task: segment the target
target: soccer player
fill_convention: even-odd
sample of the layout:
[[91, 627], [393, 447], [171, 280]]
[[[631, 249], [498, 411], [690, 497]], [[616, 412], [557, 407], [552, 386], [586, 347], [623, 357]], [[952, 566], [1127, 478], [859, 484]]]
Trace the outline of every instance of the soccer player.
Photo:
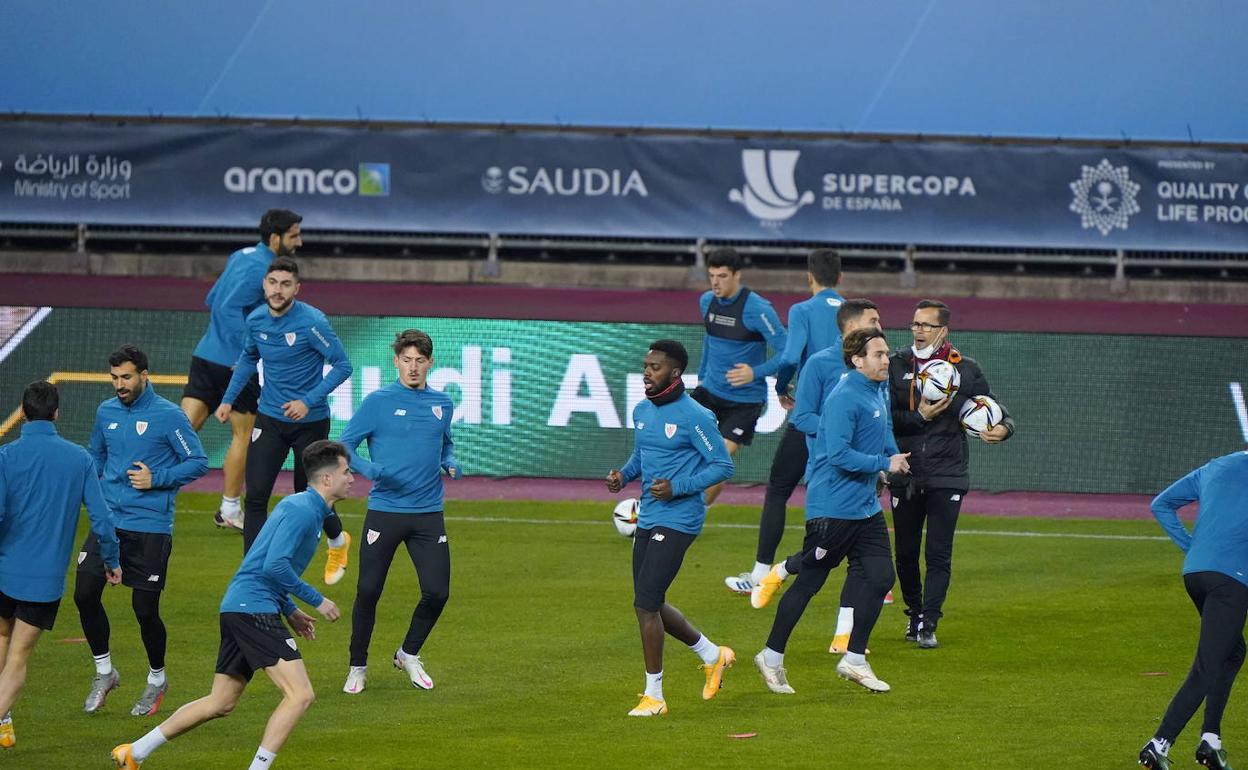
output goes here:
[[[959, 423], [959, 408], [973, 395], [992, 395], [988, 382], [975, 360], [963, 356], [948, 340], [950, 309], [942, 302], [922, 299], [917, 305], [911, 325], [913, 345], [891, 355], [889, 375], [893, 428], [899, 448], [911, 454], [912, 475], [890, 480], [896, 548], [896, 569], [908, 619], [905, 638], [928, 650], [938, 646], [936, 631], [950, 582], [953, 541], [960, 508], [969, 487], [967, 435]], [[916, 377], [919, 367], [936, 359], [946, 360], [958, 369], [961, 383], [957, 393], [938, 402], [927, 402], [920, 393]], [[1014, 422], [1003, 407], [1004, 423], [980, 434], [983, 441], [992, 444], [1007, 440], [1014, 432]], [[920, 573], [919, 550], [926, 525], [926, 587]]]
[[[812, 354], [831, 348], [839, 355], [841, 337], [836, 322], [838, 311], [844, 300], [835, 289], [841, 279], [841, 259], [834, 250], [819, 249], [811, 252], [808, 258], [807, 285], [813, 297], [793, 306], [789, 312], [787, 340], [782, 356], [783, 365], [777, 378], [777, 391], [781, 393], [781, 404], [791, 410], [794, 402], [787, 392], [793, 375], [800, 372]], [[748, 595], [769, 571], [783, 535], [787, 502], [801, 480], [808, 458], [805, 435], [797, 429], [791, 418], [773, 457], [760, 518], [755, 563], [751, 571], [726, 577], [725, 584], [734, 592]]]
[[93, 531], [100, 543], [105, 579], [113, 585], [121, 581], [117, 538], [112, 515], [105, 502], [92, 457], [82, 448], [60, 437], [54, 424], [59, 415], [59, 394], [56, 386], [40, 380], [25, 387], [20, 410], [24, 421], [19, 439], [0, 448], [0, 715], [0, 748], [13, 748], [16, 740], [10, 712], [25, 682], [27, 661], [42, 632], [52, 630], [64, 589], [66, 568], [69, 562], [82, 504], [86, 506]]
[[875, 491], [880, 471], [903, 472], [908, 469], [907, 455], [898, 452], [889, 427], [887, 400], [879, 385], [888, 378], [888, 343], [882, 330], [864, 327], [844, 337], [843, 361], [851, 370], [825, 399], [811, 456], [807, 490], [806, 537], [801, 555], [789, 558], [797, 579], [780, 601], [766, 647], [753, 658], [771, 692], [793, 694], [782, 662], [788, 639], [812, 597], [822, 588], [831, 570], [847, 557], [861, 571], [861, 589], [854, 592], [854, 626], [846, 653], [837, 666], [837, 675], [874, 692], [886, 692], [891, 688], [875, 675], [865, 656], [869, 637], [894, 576], [887, 525]]
[[[109, 356], [110, 377], [117, 396], [104, 401], [98, 408], [89, 444], [104, 495], [114, 517], [124, 584], [132, 589], [132, 606], [150, 666], [145, 689], [131, 710], [133, 716], [155, 715], [168, 688], [165, 666], [167, 635], [159, 610], [171, 551], [175, 500], [179, 488], [202, 476], [207, 471], [207, 459], [196, 433], [178, 407], [156, 394], [149, 380], [148, 356], [132, 345], [123, 345]], [[74, 595], [84, 633], [94, 658], [96, 673], [83, 709], [90, 714], [103, 706], [109, 692], [119, 686], [120, 677], [110, 658], [110, 623], [101, 599], [106, 582], [104, 553], [100, 539], [94, 532], [87, 535], [79, 554]]]
[[[840, 346], [820, 351], [809, 358], [803, 369], [789, 420], [804, 435], [808, 451], [815, 443], [824, 400], [847, 374]], [[828, 652], [841, 655], [846, 652], [852, 628], [855, 592], [861, 588], [862, 578], [859, 562], [851, 562], [842, 589], [835, 633]], [[850, 299], [844, 301], [837, 312], [837, 322], [841, 335], [846, 336], [860, 329], [882, 329], [877, 306], [867, 299]], [[751, 604], [756, 608], [764, 607], [781, 584], [800, 567], [800, 553], [777, 564], [752, 589]], [[887, 398], [887, 382], [879, 384], [883, 395]], [[884, 603], [891, 603], [890, 590], [885, 596]]]
[[333, 515], [332, 504], [349, 496], [353, 479], [344, 445], [322, 439], [305, 447], [300, 460], [309, 477], [309, 489], [281, 500], [232, 579], [219, 607], [220, 644], [211, 693], [179, 708], [161, 724], [136, 741], [116, 746], [111, 754], [116, 767], [134, 770], [158, 747], [208, 721], [230, 714], [256, 671], [264, 670], [283, 696], [268, 721], [259, 748], [249, 766], [250, 770], [270, 770], [274, 759], [316, 696], [294, 639], [281, 620], [283, 615], [296, 635], [315, 640], [315, 619], [296, 607], [292, 595], [314, 608], [331, 623], [340, 617], [338, 606], [300, 578], [315, 552], [325, 518]]
[[[1221, 722], [1231, 689], [1245, 658], [1246, 648], [1243, 635], [1248, 606], [1248, 517], [1248, 450], [1216, 458], [1173, 483], [1152, 501], [1151, 511], [1167, 534], [1186, 555], [1182, 570], [1184, 585], [1200, 616], [1200, 628], [1195, 660], [1187, 676], [1170, 703], [1153, 738], [1140, 751], [1138, 763], [1148, 768], [1166, 770], [1169, 766], [1168, 750], [1203, 701], [1205, 707], [1201, 738], [1195, 755], [1197, 763], [1218, 770], [1230, 769], [1221, 738]], [[1189, 534], [1177, 515], [1178, 510], [1189, 503], [1199, 502], [1199, 512], [1193, 531]]]
[[[234, 252], [204, 301], [210, 310], [209, 324], [193, 353], [180, 407], [197, 432], [221, 402], [231, 378], [231, 371], [243, 349], [246, 317], [265, 301], [263, 282], [267, 266], [278, 256], [293, 256], [302, 243], [300, 230], [301, 216], [286, 209], [270, 209], [260, 219], [260, 242]], [[258, 377], [252, 375], [237, 396], [230, 415], [231, 442], [223, 460], [224, 487], [222, 499], [214, 520], [218, 526], [243, 530], [240, 500], [247, 450], [255, 420], [260, 388]]]
[[[712, 288], [700, 297], [700, 307], [705, 327], [704, 345], [698, 373], [699, 381], [690, 396], [713, 413], [729, 455], [735, 455], [739, 448], [752, 443], [757, 420], [765, 407], [767, 399], [765, 377], [777, 373], [782, 365], [787, 334], [770, 302], [742, 285], [742, 260], [735, 250], [727, 248], [713, 250], [707, 257], [708, 276]], [[722, 483], [711, 486], [706, 493], [706, 505], [712, 505], [722, 489]], [[775, 353], [769, 360], [765, 354], [769, 345]]]
[[639, 623], [646, 674], [646, 685], [642, 699], [628, 715], [643, 717], [663, 715], [668, 711], [662, 688], [664, 632], [686, 644], [702, 660], [705, 677], [702, 699], [711, 699], [718, 693], [724, 671], [736, 661], [732, 648], [715, 645], [666, 600], [666, 592], [680, 568], [684, 555], [702, 529], [707, 514], [703, 493], [711, 485], [725, 481], [735, 470], [725, 445], [715, 438], [715, 417], [686, 394], [681, 378], [689, 360], [685, 347], [675, 340], [660, 340], [653, 343], [644, 360], [643, 378], [646, 398], [634, 408], [635, 448], [624, 468], [611, 470], [606, 477], [607, 490], [616, 494], [632, 480], [641, 477], [640, 509], [634, 538], [632, 559], [635, 612]]
[[[351, 467], [373, 481], [363, 528], [356, 599], [353, 607], [349, 670], [343, 692], [357, 695], [366, 685], [368, 649], [375, 621], [375, 612], [397, 547], [404, 545], [416, 570], [422, 595], [414, 611], [406, 637], [393, 658], [394, 665], [407, 673], [414, 688], [432, 689], [433, 683], [418, 655], [449, 598], [450, 556], [443, 514], [443, 470], [452, 480], [463, 475], [454, 456], [451, 429], [454, 402], [447, 395], [427, 386], [427, 376], [434, 363], [433, 343], [429, 335], [415, 328], [398, 333], [392, 346], [398, 381], [367, 396], [339, 439], [352, 452]], [[366, 439], [371, 461], [360, 457], [354, 450]]]
[[[296, 261], [280, 256], [267, 266], [264, 282], [266, 304], [253, 310], [246, 320], [246, 340], [227, 389], [214, 415], [223, 423], [230, 419], [234, 405], [262, 359], [266, 371], [246, 462], [246, 495], [243, 538], [245, 554], [257, 537], [266, 519], [269, 501], [276, 478], [289, 452], [294, 451], [294, 488], [297, 493], [307, 488], [307, 476], [301, 460], [304, 448], [329, 436], [330, 424], [327, 396], [351, 375], [352, 366], [328, 319], [319, 309], [295, 300], [301, 285]], [[343, 578], [348, 561], [350, 535], [343, 531], [340, 518], [335, 514], [325, 519], [328, 550], [324, 579], [327, 584], [334, 585]], [[332, 367], [328, 374], [322, 373], [325, 363]]]

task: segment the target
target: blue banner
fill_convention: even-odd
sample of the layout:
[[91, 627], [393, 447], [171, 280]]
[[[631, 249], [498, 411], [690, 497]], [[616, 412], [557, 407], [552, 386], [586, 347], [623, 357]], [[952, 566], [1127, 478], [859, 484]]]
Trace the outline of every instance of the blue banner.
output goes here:
[[696, 239], [782, 240], [1010, 247], [1225, 251], [1248, 251], [1248, 156], [1236, 152], [1194, 148], [1102, 148], [935, 142], [743, 139], [676, 135], [488, 130], [330, 128], [182, 124], [50, 123], [0, 122], [0, 221], [154, 226], [251, 227], [266, 208], [282, 206], [303, 213], [307, 229], [412, 232], [452, 232]]

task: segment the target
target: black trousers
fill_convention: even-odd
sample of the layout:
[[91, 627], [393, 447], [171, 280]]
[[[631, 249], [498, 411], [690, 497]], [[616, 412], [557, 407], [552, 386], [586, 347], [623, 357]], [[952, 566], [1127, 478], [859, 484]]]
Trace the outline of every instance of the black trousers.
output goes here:
[[[246, 495], [244, 509], [243, 547], [246, 554], [258, 535], [267, 517], [268, 505], [276, 479], [290, 451], [294, 450], [294, 490], [299, 493], [307, 489], [307, 479], [302, 460], [302, 453], [310, 443], [329, 437], [330, 419], [307, 422], [289, 422], [275, 419], [265, 414], [258, 414], [246, 460], [245, 471]], [[342, 531], [341, 521], [336, 513], [326, 518], [324, 528], [327, 537], [336, 538]]]
[[[896, 572], [905, 603], [911, 616], [921, 614], [926, 621], [933, 622], [940, 620], [950, 581], [954, 535], [965, 491], [950, 489], [917, 490], [908, 497], [894, 497], [893, 517], [896, 546]], [[919, 555], [925, 524], [926, 536], [924, 555], [926, 570], [926, 587], [920, 572]]]
[[450, 558], [443, 513], [389, 513], [370, 509], [367, 513], [360, 541], [359, 571], [356, 597], [352, 612], [352, 631], [350, 643], [350, 666], [363, 666], [367, 664], [368, 650], [375, 623], [376, 611], [394, 555], [399, 545], [405, 545], [419, 580], [421, 597], [413, 612], [408, 631], [402, 646], [404, 652], [411, 655], [418, 654], [441, 614], [449, 598]]
[[774, 564], [776, 552], [783, 536], [787, 503], [803, 476], [808, 458], [806, 435], [789, 423], [774, 454], [760, 518], [756, 562]]
[[1207, 571], [1184, 574], [1185, 587], [1200, 616], [1200, 633], [1195, 659], [1187, 677], [1167, 708], [1156, 736], [1173, 743], [1203, 700], [1205, 707], [1202, 731], [1221, 735], [1221, 720], [1235, 679], [1245, 659], [1246, 649], [1243, 632], [1248, 611], [1248, 586], [1220, 572]]
[[794, 583], [781, 599], [767, 643], [770, 649], [783, 653], [788, 639], [811, 599], [823, 586], [833, 568], [846, 558], [861, 577], [857, 579], [851, 597], [842, 592], [843, 601], [848, 599], [854, 611], [854, 625], [848, 646], [849, 651], [864, 654], [869, 638], [881, 610], [883, 598], [892, 586], [895, 577], [887, 527], [883, 513], [879, 512], [870, 518], [855, 520], [821, 518], [808, 520], [800, 568]]

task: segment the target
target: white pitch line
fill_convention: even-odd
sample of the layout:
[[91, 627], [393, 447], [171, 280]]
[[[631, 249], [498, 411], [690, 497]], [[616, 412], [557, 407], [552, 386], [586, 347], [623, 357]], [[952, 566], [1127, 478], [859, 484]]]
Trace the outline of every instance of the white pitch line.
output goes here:
[[[956, 535], [1073, 539], [1116, 541], [1170, 541], [1167, 536], [1125, 535], [1051, 532], [985, 530], [964, 529], [956, 531]], [[444, 520], [455, 522], [524, 524], [533, 525], [580, 525], [604, 528], [611, 520], [551, 519], [487, 516], [446, 516]], [[758, 525], [720, 522], [708, 522], [704, 527], [708, 529], [731, 529], [756, 530]], [[339, 513], [340, 518], [360, 519], [364, 518], [363, 514]], [[215, 512], [188, 509], [182, 512], [202, 514]], [[785, 528], [791, 530], [803, 530], [804, 526], [790, 525]]]

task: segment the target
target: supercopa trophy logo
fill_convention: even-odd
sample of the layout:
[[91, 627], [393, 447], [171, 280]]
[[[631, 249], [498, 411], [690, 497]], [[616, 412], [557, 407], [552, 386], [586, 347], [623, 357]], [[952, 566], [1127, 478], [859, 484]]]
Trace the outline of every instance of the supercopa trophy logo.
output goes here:
[[747, 212], [759, 219], [764, 225], [775, 225], [790, 218], [804, 205], [812, 203], [815, 197], [812, 191], [798, 192], [795, 177], [795, 167], [801, 152], [796, 150], [773, 150], [747, 149], [742, 151], [742, 163], [746, 184], [740, 189], [732, 189], [728, 196], [730, 201], [742, 204]]
[[1074, 195], [1070, 210], [1080, 215], [1083, 229], [1096, 228], [1105, 237], [1115, 228], [1127, 230], [1130, 216], [1141, 211], [1135, 195], [1140, 191], [1140, 185], [1130, 180], [1126, 166], [1115, 167], [1105, 158], [1096, 166], [1082, 166], [1082, 177], [1069, 185]]

